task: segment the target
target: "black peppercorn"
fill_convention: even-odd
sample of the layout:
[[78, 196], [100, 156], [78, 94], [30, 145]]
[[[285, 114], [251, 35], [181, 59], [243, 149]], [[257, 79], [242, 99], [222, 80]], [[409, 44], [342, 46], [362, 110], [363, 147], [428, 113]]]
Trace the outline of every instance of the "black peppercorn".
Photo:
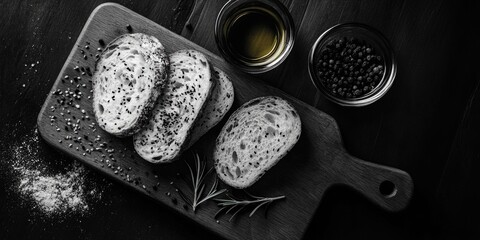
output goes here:
[[327, 90], [331, 94], [338, 97], [347, 98], [359, 98], [371, 92], [379, 83], [384, 71], [384, 65], [382, 61], [382, 57], [378, 55], [373, 47], [361, 40], [354, 38], [342, 38], [331, 41], [323, 48], [315, 61], [316, 71], [321, 83]]

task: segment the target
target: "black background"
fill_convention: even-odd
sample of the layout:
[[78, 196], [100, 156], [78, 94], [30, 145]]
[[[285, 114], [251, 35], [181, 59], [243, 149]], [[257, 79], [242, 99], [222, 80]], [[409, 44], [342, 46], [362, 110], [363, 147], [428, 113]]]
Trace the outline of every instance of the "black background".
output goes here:
[[[410, 173], [415, 183], [414, 197], [409, 207], [400, 213], [386, 213], [349, 188], [336, 187], [327, 192], [304, 238], [309, 239], [387, 239], [478, 238], [480, 194], [478, 190], [480, 163], [480, 82], [479, 73], [478, 8], [478, 1], [390, 1], [382, 6], [389, 11], [378, 12], [380, 1], [332, 1], [324, 1], [333, 16], [342, 14], [340, 19], [322, 24], [328, 27], [345, 20], [357, 20], [371, 24], [383, 31], [396, 49], [400, 67], [394, 86], [382, 100], [367, 107], [355, 109], [336, 106], [314, 91], [310, 82], [291, 84], [276, 80], [280, 73], [274, 73], [261, 76], [265, 81], [332, 115], [338, 121], [346, 147], [353, 155], [375, 162], [400, 168]], [[36, 118], [41, 106], [91, 11], [103, 1], [13, 1], [1, 0], [0, 5], [0, 186], [0, 239], [105, 239], [216, 239], [214, 235], [171, 211], [92, 171], [87, 172], [88, 183], [100, 186], [103, 190], [102, 199], [91, 202], [89, 214], [74, 214], [58, 217], [45, 217], [15, 191], [18, 178], [11, 170], [12, 149], [35, 136]], [[194, 12], [194, 0], [156, 0], [152, 1], [118, 1], [123, 5], [215, 52], [213, 42], [206, 43], [184, 28], [191, 13], [195, 21], [199, 12], [208, 13], [209, 4], [199, 0]], [[72, 160], [62, 156], [41, 141], [34, 143], [36, 155], [55, 172], [71, 165]], [[393, 28], [410, 30], [394, 32]], [[311, 28], [320, 27], [313, 21]]]

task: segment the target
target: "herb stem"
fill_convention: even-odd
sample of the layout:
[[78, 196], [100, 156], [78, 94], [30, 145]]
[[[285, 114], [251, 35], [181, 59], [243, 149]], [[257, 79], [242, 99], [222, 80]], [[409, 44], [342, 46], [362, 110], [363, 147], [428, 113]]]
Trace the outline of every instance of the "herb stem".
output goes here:
[[287, 197], [283, 196], [277, 196], [279, 197], [264, 198], [260, 199], [250, 200], [232, 201], [227, 199], [217, 199], [220, 203], [217, 204], [223, 206], [238, 205], [244, 205], [257, 203], [268, 202], [279, 200]]
[[227, 190], [224, 189], [218, 190], [218, 180], [216, 177], [212, 186], [206, 195], [204, 197], [204, 193], [206, 186], [204, 183], [205, 178], [212, 172], [213, 168], [210, 168], [205, 174], [206, 166], [206, 161], [201, 161], [199, 155], [195, 153], [194, 158], [194, 167], [193, 169], [187, 161], [186, 163], [190, 172], [190, 176], [193, 189], [193, 197], [191, 205], [194, 212], [195, 212], [198, 206], [208, 200], [218, 196]]
[[220, 210], [216, 213], [215, 217], [217, 217], [220, 213], [225, 211], [225, 215], [233, 211], [233, 213], [229, 220], [230, 222], [238, 213], [247, 208], [247, 206], [252, 206], [253, 210], [250, 212], [249, 217], [250, 217], [259, 209], [263, 206], [266, 206], [267, 210], [270, 204], [275, 201], [286, 198], [285, 196], [269, 197], [258, 197], [248, 193], [249, 192], [244, 192], [252, 199], [240, 199], [230, 195], [227, 195], [227, 199], [215, 199], [215, 200], [220, 208]]

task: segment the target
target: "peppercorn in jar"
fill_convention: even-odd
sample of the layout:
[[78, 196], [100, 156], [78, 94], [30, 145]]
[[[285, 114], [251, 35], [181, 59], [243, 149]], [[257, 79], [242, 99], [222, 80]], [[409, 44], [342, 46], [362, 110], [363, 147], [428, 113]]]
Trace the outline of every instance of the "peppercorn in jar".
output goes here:
[[383, 96], [388, 90], [392, 84], [396, 74], [396, 62], [391, 48], [387, 40], [380, 32], [366, 25], [355, 23], [338, 24], [324, 32], [317, 40], [310, 51], [308, 64], [310, 76], [315, 86], [330, 100], [338, 104], [345, 106], [364, 106], [373, 103]]

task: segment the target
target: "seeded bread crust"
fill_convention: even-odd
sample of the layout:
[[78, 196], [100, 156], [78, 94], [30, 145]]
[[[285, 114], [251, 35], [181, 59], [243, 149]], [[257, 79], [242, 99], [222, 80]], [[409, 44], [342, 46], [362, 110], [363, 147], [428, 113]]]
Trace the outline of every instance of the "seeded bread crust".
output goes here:
[[164, 89], [155, 106], [152, 117], [147, 125], [138, 133], [134, 135], [134, 147], [138, 154], [144, 159], [153, 163], [164, 163], [171, 162], [177, 159], [188, 143], [191, 130], [199, 116], [212, 92], [214, 86], [214, 82], [211, 78], [210, 64], [206, 58], [202, 53], [192, 50], [180, 50], [169, 55], [170, 65], [169, 76]]
[[214, 152], [215, 169], [220, 179], [230, 186], [237, 188], [246, 188], [250, 186], [260, 179], [266, 171], [272, 167], [282, 158], [286, 155], [291, 148], [295, 145], [299, 138], [301, 133], [301, 121], [297, 112], [287, 101], [275, 96], [267, 96], [254, 99], [244, 104], [232, 114], [222, 129], [216, 140], [216, 144]]
[[93, 90], [93, 108], [95, 116], [99, 126], [109, 133], [119, 137], [123, 137], [130, 136], [139, 131], [147, 122], [152, 113], [153, 107], [159, 95], [159, 91], [166, 81], [168, 64], [168, 57], [162, 44], [155, 37], [139, 33], [133, 34], [125, 34], [115, 39], [107, 45], [96, 64], [95, 71], [92, 78]]
[[233, 85], [226, 73], [219, 69], [213, 66], [213, 78], [215, 82], [215, 86], [213, 90], [212, 95], [209, 99], [206, 105], [194, 127], [192, 131], [191, 137], [187, 148], [188, 148], [201, 138], [201, 137], [220, 122], [229, 110], [233, 104], [234, 98], [234, 90]]

